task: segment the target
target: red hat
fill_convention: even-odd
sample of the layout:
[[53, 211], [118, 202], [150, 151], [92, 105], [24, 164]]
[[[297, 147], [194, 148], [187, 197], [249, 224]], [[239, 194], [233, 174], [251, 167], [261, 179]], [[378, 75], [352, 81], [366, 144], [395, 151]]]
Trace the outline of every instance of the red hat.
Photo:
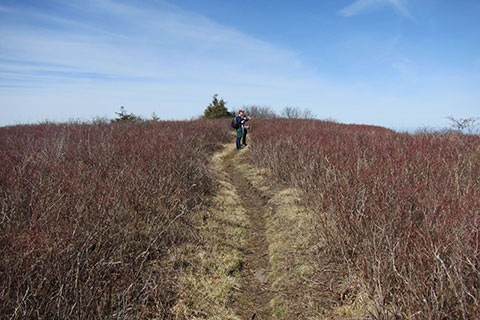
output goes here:
[[244, 113], [244, 110], [239, 110], [239, 113]]

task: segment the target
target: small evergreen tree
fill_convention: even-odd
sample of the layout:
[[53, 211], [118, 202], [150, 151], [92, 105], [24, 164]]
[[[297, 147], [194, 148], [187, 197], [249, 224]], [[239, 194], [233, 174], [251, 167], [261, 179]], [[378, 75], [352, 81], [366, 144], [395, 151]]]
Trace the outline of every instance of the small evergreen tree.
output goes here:
[[160, 121], [160, 119], [156, 114], [154, 111], [152, 114], [152, 121], [156, 121], [154, 122]]
[[142, 117], [137, 116], [132, 113], [127, 113], [124, 106], [121, 106], [120, 108], [120, 112], [115, 112], [115, 115], [116, 113], [118, 117], [112, 120], [112, 122], [135, 122], [143, 120], [140, 118]]
[[204, 111], [204, 115], [203, 117], [207, 119], [220, 118], [230, 117], [234, 115], [231, 114], [224, 105], [228, 102], [225, 102], [222, 97], [219, 101], [218, 98], [218, 94], [214, 94], [213, 97], [212, 101], [207, 107]]

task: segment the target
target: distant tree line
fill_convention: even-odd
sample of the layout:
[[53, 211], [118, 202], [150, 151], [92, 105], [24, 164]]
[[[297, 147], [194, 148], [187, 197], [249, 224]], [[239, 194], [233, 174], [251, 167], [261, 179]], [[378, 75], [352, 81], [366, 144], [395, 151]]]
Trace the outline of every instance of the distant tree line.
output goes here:
[[[245, 111], [250, 117], [258, 119], [273, 118], [305, 119], [312, 119], [316, 118], [315, 114], [308, 108], [302, 109], [298, 107], [286, 106], [278, 113], [268, 106], [247, 105], [240, 108]], [[218, 99], [218, 94], [214, 94], [211, 102], [204, 111], [203, 118], [209, 119], [218, 118], [226, 118], [235, 116], [238, 110], [229, 111], [226, 107], [227, 102], [222, 98]]]
[[[318, 117], [308, 108], [303, 109], [299, 107], [286, 106], [278, 113], [269, 106], [246, 105], [241, 108], [251, 117], [257, 119], [283, 118], [292, 119], [314, 119]], [[227, 103], [223, 97], [219, 99], [217, 94], [213, 94], [212, 101], [205, 109], [202, 118], [209, 119], [234, 117], [238, 110], [229, 111], [226, 106]], [[452, 116], [445, 117], [449, 120], [450, 129], [456, 131], [468, 134], [480, 134], [480, 117], [456, 118]], [[151, 120], [128, 112], [122, 105], [119, 112], [114, 112], [117, 116], [110, 121], [113, 123], [126, 123], [149, 121], [159, 121], [160, 119], [153, 111]], [[99, 122], [108, 121], [108, 119], [97, 119], [93, 122]], [[335, 119], [324, 119], [335, 122]], [[449, 129], [443, 129], [448, 131]]]
[[301, 109], [303, 108], [297, 107], [287, 106], [280, 110], [280, 113], [278, 113], [268, 106], [247, 105], [242, 108], [248, 115], [254, 118], [260, 119], [271, 118], [276, 118], [299, 119], [315, 119], [316, 115], [309, 109], [307, 108]]

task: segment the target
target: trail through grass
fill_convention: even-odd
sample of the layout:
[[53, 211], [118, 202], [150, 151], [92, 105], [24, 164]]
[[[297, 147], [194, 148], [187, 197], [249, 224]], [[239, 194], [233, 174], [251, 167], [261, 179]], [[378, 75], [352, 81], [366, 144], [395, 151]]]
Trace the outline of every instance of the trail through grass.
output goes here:
[[234, 304], [236, 312], [242, 319], [250, 319], [254, 317], [257, 319], [272, 319], [272, 309], [270, 306], [270, 302], [274, 297], [270, 279], [272, 268], [270, 263], [269, 244], [266, 233], [266, 222], [268, 213], [267, 208], [268, 198], [249, 181], [246, 176], [245, 171], [239, 166], [238, 161], [242, 158], [244, 151], [237, 152], [236, 150], [223, 159], [223, 168], [229, 175], [232, 183], [235, 187], [237, 191], [235, 202], [236, 206], [243, 207], [250, 223], [246, 235], [246, 241], [244, 251], [244, 262], [243, 267], [240, 273], [241, 279], [241, 286], [239, 291], [236, 295]]
[[198, 226], [201, 230], [203, 241], [201, 245], [186, 249], [189, 265], [179, 283], [181, 296], [174, 310], [183, 319], [309, 319], [348, 318], [355, 315], [348, 311], [335, 314], [335, 299], [329, 289], [333, 282], [318, 283], [322, 273], [330, 278], [334, 278], [323, 270], [336, 268], [319, 260], [321, 248], [312, 223], [313, 213], [302, 203], [302, 194], [296, 189], [272, 184], [267, 173], [249, 165], [247, 160], [248, 150], [236, 151], [233, 145], [227, 145], [223, 151], [215, 155], [212, 162], [212, 168], [218, 182], [218, 190], [209, 211], [199, 218]]

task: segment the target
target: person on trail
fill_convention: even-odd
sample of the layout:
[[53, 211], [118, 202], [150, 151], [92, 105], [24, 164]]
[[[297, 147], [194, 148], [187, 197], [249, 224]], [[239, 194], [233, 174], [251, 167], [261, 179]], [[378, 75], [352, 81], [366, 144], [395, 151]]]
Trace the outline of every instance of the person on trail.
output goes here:
[[242, 142], [243, 146], [247, 146], [246, 139], [247, 134], [249, 127], [248, 121], [251, 119], [248, 115], [244, 115], [243, 118], [243, 125]]
[[236, 115], [236, 120], [239, 125], [237, 129], [236, 130], [236, 146], [237, 150], [243, 149], [241, 147], [241, 137], [242, 139], [244, 125], [242, 124], [244, 123], [243, 116], [244, 112], [243, 110], [239, 110], [237, 117]]

